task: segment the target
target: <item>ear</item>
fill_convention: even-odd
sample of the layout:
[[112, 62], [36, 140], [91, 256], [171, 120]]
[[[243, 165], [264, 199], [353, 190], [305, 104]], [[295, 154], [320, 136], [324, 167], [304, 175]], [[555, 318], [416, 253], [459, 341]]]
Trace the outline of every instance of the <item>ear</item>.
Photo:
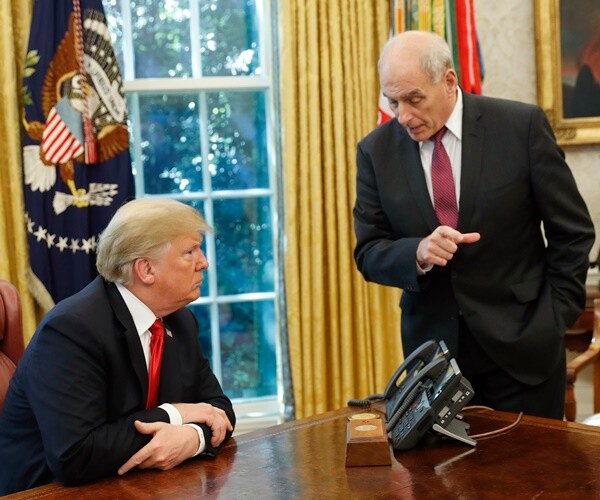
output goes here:
[[447, 93], [450, 95], [454, 94], [456, 92], [458, 84], [458, 78], [455, 70], [450, 68], [446, 72], [444, 76], [444, 81]]
[[151, 261], [147, 258], [139, 258], [134, 261], [133, 266], [133, 273], [143, 284], [150, 285], [154, 283], [155, 275], [155, 270], [153, 265]]

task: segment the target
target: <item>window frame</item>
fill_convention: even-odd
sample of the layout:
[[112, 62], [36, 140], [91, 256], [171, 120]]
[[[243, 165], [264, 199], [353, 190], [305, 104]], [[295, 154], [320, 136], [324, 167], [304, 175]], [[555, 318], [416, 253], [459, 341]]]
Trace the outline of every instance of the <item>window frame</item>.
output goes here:
[[[278, 192], [281, 187], [281, 180], [277, 174], [277, 167], [280, 162], [280, 151], [277, 121], [278, 93], [273, 69], [275, 61], [273, 37], [278, 36], [271, 16], [277, 14], [273, 0], [256, 0], [259, 55], [262, 71], [262, 75], [218, 76], [202, 76], [199, 45], [200, 21], [199, 0], [190, 0], [190, 27], [193, 77], [153, 78], [134, 78], [135, 67], [132, 22], [129, 0], [120, 0], [119, 6], [123, 21], [123, 57], [125, 66], [122, 70], [124, 91], [129, 104], [132, 141], [131, 155], [137, 196], [168, 197], [184, 201], [202, 201], [206, 210], [203, 214], [209, 225], [214, 226], [213, 201], [228, 199], [269, 197], [271, 216], [274, 269], [273, 291], [219, 296], [216, 284], [216, 266], [209, 267], [207, 274], [211, 284], [208, 296], [202, 296], [189, 305], [204, 305], [209, 307], [210, 313], [212, 355], [211, 364], [216, 377], [222, 381], [222, 376], [218, 306], [225, 303], [272, 301], [275, 313], [275, 343], [277, 395], [254, 398], [232, 398], [238, 419], [242, 421], [252, 419], [256, 424], [243, 424], [242, 431], [250, 430], [256, 426], [273, 425], [282, 421], [284, 412], [282, 370], [282, 346], [283, 274], [280, 258], [281, 243], [280, 239], [281, 225], [279, 215], [281, 208]], [[165, 194], [145, 194], [141, 143], [140, 116], [139, 97], [144, 94], [153, 94], [187, 92], [197, 92], [200, 104], [199, 114], [200, 148], [204, 155], [208, 150], [208, 115], [206, 101], [206, 93], [221, 91], [243, 91], [264, 92], [266, 136], [269, 187], [233, 190], [213, 190], [207, 178], [211, 176], [208, 168], [202, 168], [203, 191]], [[210, 234], [205, 237], [208, 262], [215, 262], [216, 251], [214, 238]]]

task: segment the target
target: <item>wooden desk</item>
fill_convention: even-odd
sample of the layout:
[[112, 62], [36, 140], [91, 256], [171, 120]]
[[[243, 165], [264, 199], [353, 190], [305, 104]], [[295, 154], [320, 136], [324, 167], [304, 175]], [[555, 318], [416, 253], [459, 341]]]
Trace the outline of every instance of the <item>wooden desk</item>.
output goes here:
[[[418, 499], [437, 498], [600, 498], [600, 428], [574, 423], [527, 417], [513, 430], [494, 438], [480, 439], [475, 448], [451, 440], [396, 453], [391, 466], [345, 468], [345, 441], [347, 416], [357, 410], [343, 409], [243, 435], [228, 444], [214, 461], [191, 460], [170, 471], [134, 471], [121, 478], [112, 478], [74, 489], [52, 484], [17, 494], [11, 498], [163, 498], [284, 499], [343, 498], [413, 498]], [[500, 428], [514, 421], [516, 415], [500, 412], [468, 413], [464, 414], [473, 434]]]

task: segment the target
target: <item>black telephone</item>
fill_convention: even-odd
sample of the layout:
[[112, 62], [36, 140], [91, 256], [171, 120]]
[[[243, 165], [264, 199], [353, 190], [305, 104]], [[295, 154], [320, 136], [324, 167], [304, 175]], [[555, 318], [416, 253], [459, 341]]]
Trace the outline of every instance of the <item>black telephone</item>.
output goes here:
[[455, 360], [451, 356], [444, 342], [431, 340], [424, 343], [404, 360], [389, 381], [383, 394], [375, 394], [363, 400], [352, 400], [347, 404], [365, 406], [376, 400], [385, 400], [387, 421], [386, 429], [390, 434], [394, 450], [406, 450], [412, 448], [430, 430], [472, 445], [476, 444], [467, 434], [467, 425], [456, 418], [460, 411], [473, 396], [473, 390], [469, 382], [462, 375]]
[[389, 400], [386, 405], [387, 425], [387, 430], [390, 434], [393, 448], [399, 450], [406, 450], [412, 448], [430, 430], [472, 445], [477, 444], [467, 434], [468, 425], [456, 418], [460, 411], [474, 395], [473, 390], [469, 382], [462, 375], [454, 358], [439, 357], [427, 364], [414, 375], [412, 383], [408, 389], [404, 398]]

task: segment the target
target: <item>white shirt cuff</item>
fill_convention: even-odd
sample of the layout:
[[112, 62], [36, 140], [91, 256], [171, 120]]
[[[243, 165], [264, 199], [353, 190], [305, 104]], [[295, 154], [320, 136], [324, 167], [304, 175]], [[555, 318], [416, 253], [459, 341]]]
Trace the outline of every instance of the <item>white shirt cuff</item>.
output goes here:
[[206, 446], [205, 439], [202, 428], [196, 425], [191, 423], [186, 423], [188, 424], [183, 424], [192, 427], [197, 431], [199, 439], [200, 444], [198, 449], [194, 455], [192, 456], [196, 456], [198, 455], [204, 451]]
[[194, 428], [197, 431], [199, 439], [199, 448], [193, 456], [196, 456], [204, 451], [206, 446], [204, 434], [202, 428], [196, 425], [191, 423], [183, 424], [183, 420], [181, 415], [177, 409], [173, 405], [168, 403], [165, 403], [158, 406], [165, 410], [169, 416], [170, 424], [175, 425], [187, 425]]
[[158, 407], [165, 410], [169, 416], [169, 422], [174, 425], [182, 425], [183, 421], [182, 417], [178, 410], [171, 404], [167, 403], [162, 404]]
[[433, 267], [433, 264], [428, 264], [422, 268], [419, 264], [417, 260], [416, 264], [417, 268], [417, 275], [420, 276], [424, 275], [425, 274], [430, 271]]

